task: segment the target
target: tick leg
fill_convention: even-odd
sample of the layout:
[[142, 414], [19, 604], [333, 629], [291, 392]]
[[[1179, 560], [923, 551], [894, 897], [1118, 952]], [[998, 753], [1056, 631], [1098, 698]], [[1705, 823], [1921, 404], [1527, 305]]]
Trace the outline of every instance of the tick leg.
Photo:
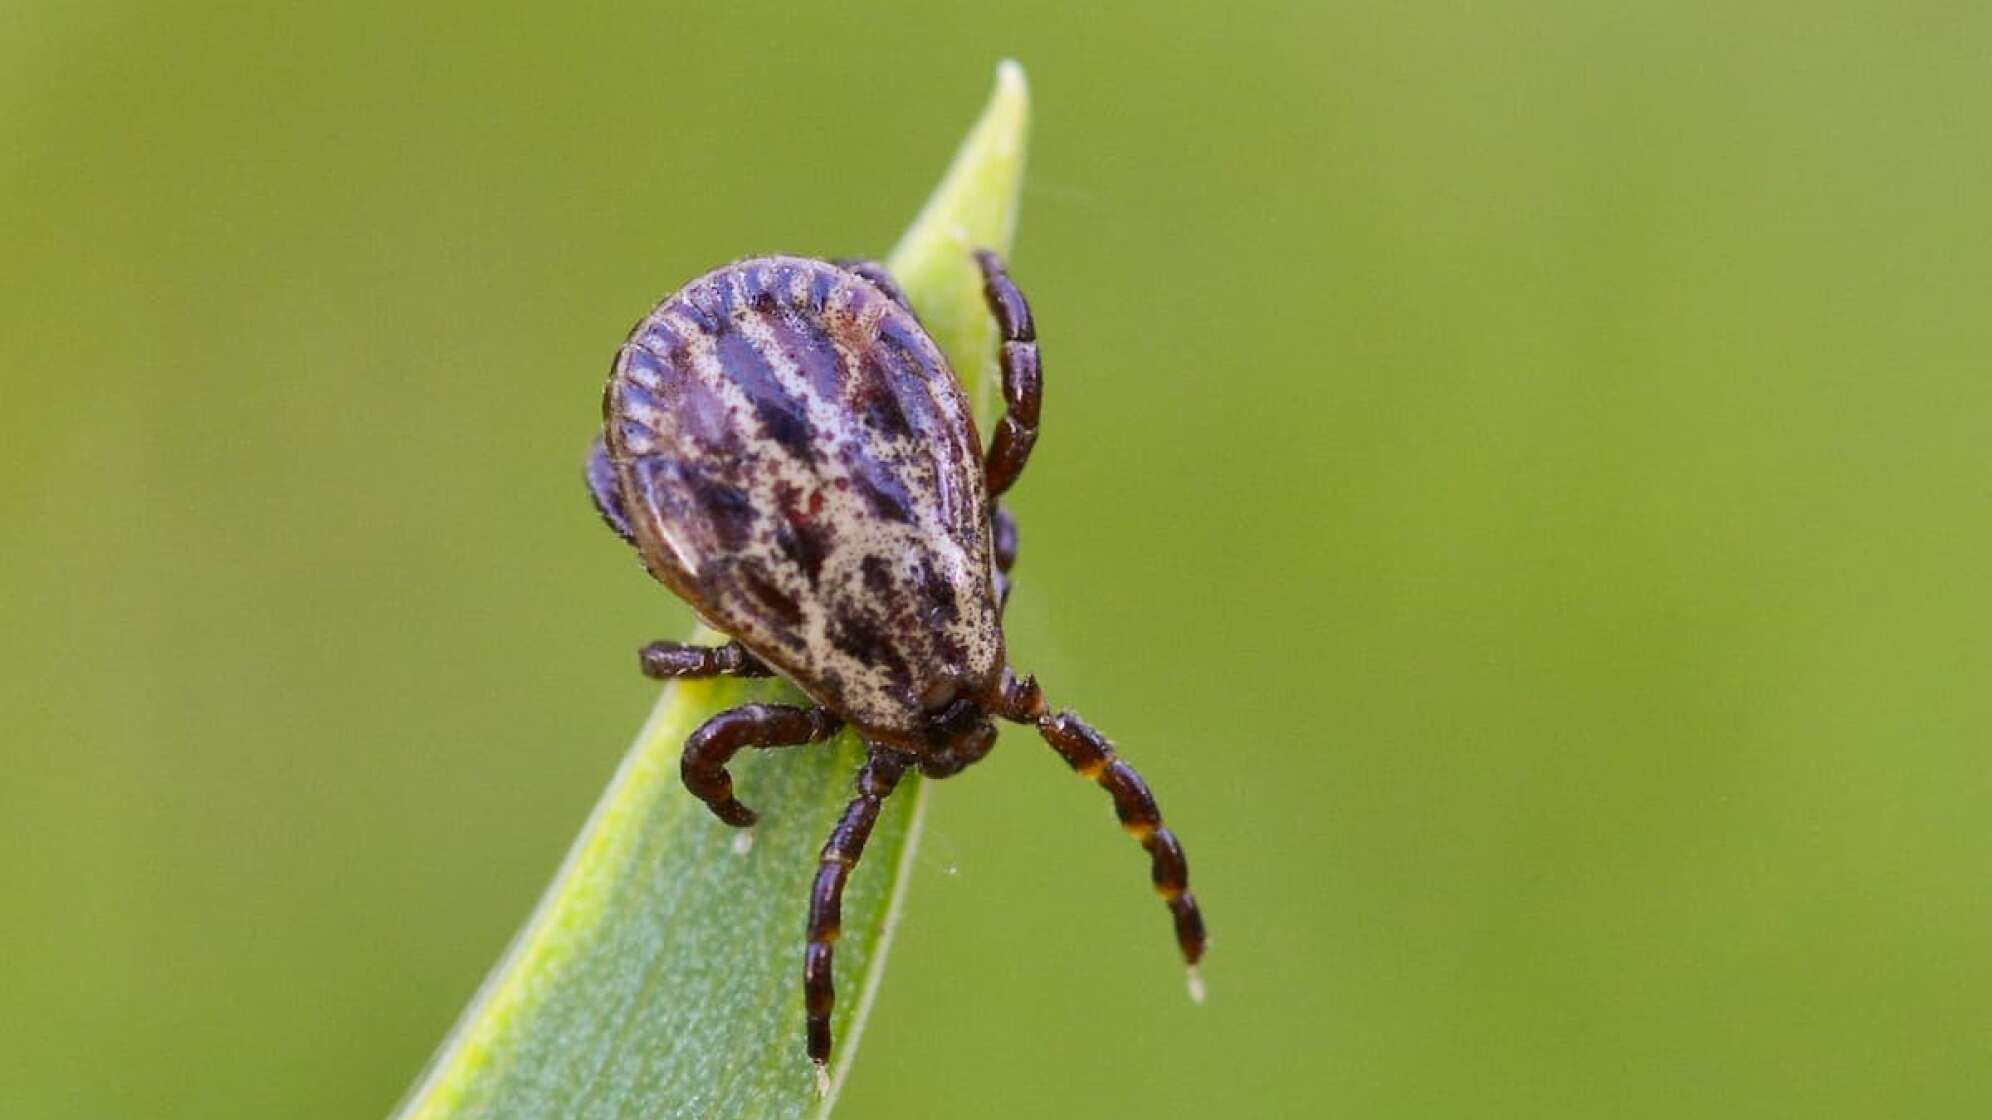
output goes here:
[[681, 776], [687, 788], [727, 825], [743, 828], [753, 825], [757, 815], [734, 797], [732, 778], [725, 766], [740, 749], [782, 747], [824, 742], [841, 729], [843, 721], [824, 707], [749, 704], [715, 714], [688, 737], [681, 758]]
[[818, 869], [811, 891], [803, 977], [807, 1018], [807, 1053], [819, 1071], [819, 1085], [832, 1048], [830, 1018], [835, 999], [832, 969], [834, 945], [841, 933], [841, 901], [848, 877], [859, 860], [878, 817], [884, 799], [892, 792], [910, 764], [906, 756], [875, 747], [856, 777], [857, 794], [821, 849]]
[[639, 649], [639, 664], [643, 675], [656, 679], [704, 678], [717, 676], [750, 677], [768, 677], [773, 672], [734, 640], [713, 648], [668, 641], [656, 641]]
[[999, 505], [994, 507], [991, 517], [992, 537], [996, 571], [995, 586], [1000, 612], [1006, 606], [1011, 584], [1009, 573], [1016, 561], [1018, 545], [1018, 534], [1015, 518]]
[[911, 312], [911, 306], [903, 292], [881, 262], [871, 260], [848, 258], [840, 258], [830, 262], [837, 267], [855, 274], [869, 281], [902, 307]]
[[984, 277], [984, 296], [1000, 330], [999, 360], [1006, 412], [999, 422], [985, 458], [986, 489], [992, 502], [1010, 488], [1021, 474], [1038, 437], [1042, 389], [1040, 356], [1031, 312], [1023, 295], [1010, 279], [1000, 258], [988, 250], [978, 250], [975, 255]]
[[585, 476], [595, 505], [604, 522], [625, 541], [634, 545], [634, 539], [626, 516], [614, 471], [609, 459], [603, 435], [598, 432], [592, 440], [585, 461]]
[[1187, 860], [1178, 839], [1162, 823], [1160, 811], [1144, 781], [1129, 764], [1117, 756], [1110, 741], [1072, 712], [1047, 713], [1035, 682], [1029, 678], [1018, 679], [1006, 672], [1001, 714], [1010, 719], [1033, 724], [1049, 745], [1081, 776], [1093, 780], [1109, 793], [1123, 828], [1151, 855], [1151, 880], [1172, 915], [1176, 939], [1191, 974], [1191, 996], [1201, 1001], [1201, 984], [1195, 970], [1207, 943], [1201, 911], [1188, 888]]

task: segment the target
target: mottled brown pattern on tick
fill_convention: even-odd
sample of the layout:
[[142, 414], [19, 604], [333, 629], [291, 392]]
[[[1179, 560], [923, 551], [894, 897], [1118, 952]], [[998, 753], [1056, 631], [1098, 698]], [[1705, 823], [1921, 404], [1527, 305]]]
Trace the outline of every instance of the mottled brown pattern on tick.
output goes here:
[[993, 568], [979, 440], [959, 381], [913, 314], [867, 279], [820, 261], [773, 256], [739, 262], [695, 280], [640, 321], [618, 354], [604, 400], [609, 456], [628, 529], [656, 576], [808, 694], [876, 740], [914, 746], [925, 732], [924, 699], [949, 689], [981, 695], [1003, 668], [1003, 646], [991, 586]]
[[781, 673], [818, 703], [813, 707], [749, 704], [715, 714], [688, 737], [680, 764], [684, 783], [726, 825], [751, 827], [757, 815], [735, 796], [727, 762], [739, 751], [826, 742], [849, 721], [868, 745], [853, 799], [823, 847], [810, 897], [803, 973], [806, 1051], [825, 1081], [842, 894], [888, 795], [911, 768], [938, 780], [983, 760], [997, 740], [992, 716], [1031, 725], [1076, 772], [1105, 789], [1124, 828], [1150, 854], [1151, 880], [1170, 913], [1196, 998], [1206, 934], [1182, 849], [1141, 777], [1100, 733], [1070, 712], [1049, 713], [1037, 683], [1006, 666], [1000, 617], [1019, 543], [1015, 523], [996, 501], [1021, 475], [1038, 437], [1043, 374], [1031, 310], [994, 253], [975, 253], [996, 325], [1005, 410], [984, 453], [956, 378], [881, 266], [775, 257], [743, 261], [696, 280], [640, 322], [618, 354], [604, 400], [604, 432], [591, 449], [585, 475], [605, 522], [636, 547], [648, 569], [733, 640], [715, 648], [656, 641], [639, 652], [642, 671], [660, 679]]

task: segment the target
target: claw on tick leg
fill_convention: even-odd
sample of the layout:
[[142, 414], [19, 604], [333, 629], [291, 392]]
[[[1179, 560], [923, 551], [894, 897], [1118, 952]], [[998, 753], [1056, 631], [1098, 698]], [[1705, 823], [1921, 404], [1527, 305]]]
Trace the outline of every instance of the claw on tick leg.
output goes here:
[[827, 1098], [831, 1085], [831, 1080], [823, 1063], [812, 1062], [816, 1095], [819, 1099]]
[[1207, 991], [1199, 968], [1193, 965], [1188, 967], [1186, 975], [1188, 992], [1191, 999], [1194, 1003], [1201, 1005], [1206, 1001]]
[[744, 856], [749, 853], [753, 846], [755, 838], [755, 830], [751, 827], [737, 830], [732, 839], [731, 847], [734, 854], [738, 856]]

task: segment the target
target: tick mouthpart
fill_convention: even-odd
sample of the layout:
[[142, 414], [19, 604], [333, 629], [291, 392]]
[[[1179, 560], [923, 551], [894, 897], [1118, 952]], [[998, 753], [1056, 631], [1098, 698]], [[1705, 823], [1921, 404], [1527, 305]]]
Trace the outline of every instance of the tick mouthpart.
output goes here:
[[975, 698], [961, 694], [965, 690], [956, 688], [950, 690], [955, 696], [941, 708], [929, 710], [924, 733], [930, 752], [956, 759], [964, 766], [983, 757], [993, 745], [995, 733], [985, 706]]
[[919, 765], [922, 773], [931, 778], [945, 778], [957, 773], [985, 757], [994, 746], [996, 739], [996, 730], [992, 723], [978, 713], [979, 718], [950, 739], [932, 746], [919, 757]]
[[927, 724], [929, 738], [939, 745], [952, 741], [981, 718], [983, 714], [979, 706], [971, 698], [957, 697], [937, 709], [929, 709]]

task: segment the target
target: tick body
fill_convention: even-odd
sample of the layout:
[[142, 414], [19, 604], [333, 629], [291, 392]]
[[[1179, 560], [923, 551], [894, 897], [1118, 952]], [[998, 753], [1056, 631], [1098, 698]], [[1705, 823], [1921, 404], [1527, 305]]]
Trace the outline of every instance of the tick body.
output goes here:
[[1017, 543], [1014, 524], [996, 502], [1021, 473], [1037, 436], [1042, 374], [1030, 308], [993, 253], [976, 254], [999, 330], [1005, 411], [985, 452], [959, 380], [885, 271], [875, 264], [777, 256], [744, 260], [695, 279], [644, 317], [617, 353], [603, 400], [603, 429], [588, 458], [586, 477], [603, 519], [634, 547], [647, 570], [732, 641], [713, 649], [658, 641], [640, 651], [641, 668], [654, 678], [780, 674], [810, 699], [811, 706], [752, 704], [715, 715], [686, 741], [683, 781], [726, 824], [746, 828], [756, 815], [736, 798], [726, 764], [738, 750], [824, 742], [848, 724], [869, 747], [854, 799], [824, 846], [812, 894], [804, 966], [808, 1055], [821, 1071], [831, 1053], [832, 959], [843, 889], [888, 795], [909, 769], [940, 779], [981, 760], [995, 743], [994, 717], [1032, 725], [1069, 765], [1108, 790], [1123, 826], [1150, 852], [1152, 879], [1171, 911], [1181, 952], [1194, 970], [1206, 940], [1181, 849], [1140, 778], [1101, 735], [1070, 712], [1048, 713], [1037, 683], [1009, 668], [1000, 618]]

